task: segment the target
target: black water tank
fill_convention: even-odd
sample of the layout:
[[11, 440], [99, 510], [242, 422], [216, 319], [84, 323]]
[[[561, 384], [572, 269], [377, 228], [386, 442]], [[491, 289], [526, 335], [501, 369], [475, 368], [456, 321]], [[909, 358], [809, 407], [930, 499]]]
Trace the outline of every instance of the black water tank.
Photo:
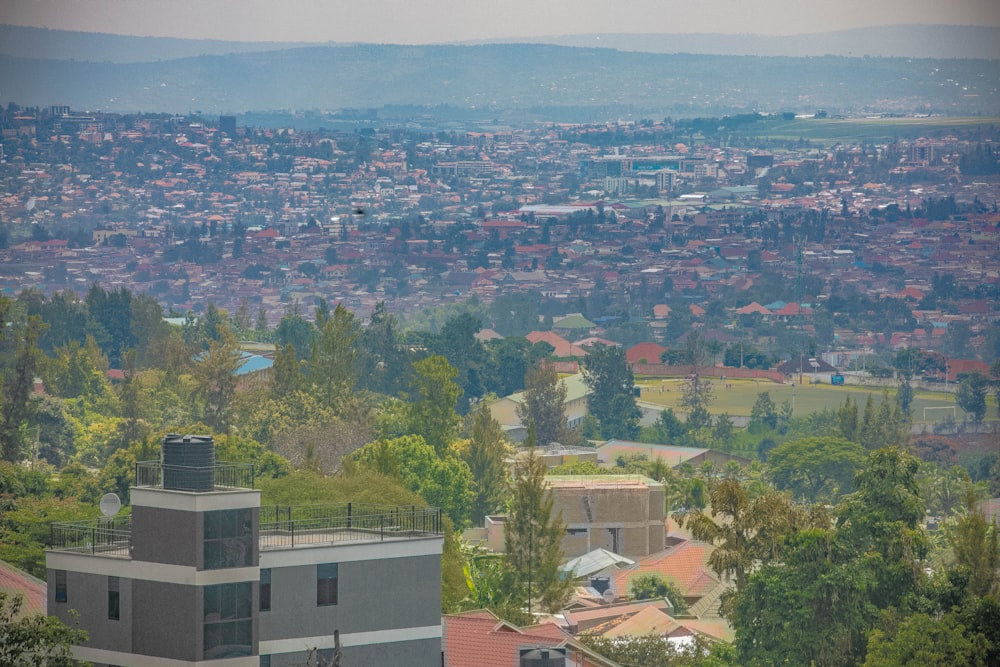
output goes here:
[[214, 475], [215, 453], [214, 442], [212, 436], [183, 436], [171, 434], [164, 438], [161, 451], [164, 489], [201, 492], [214, 490]]
[[566, 649], [562, 648], [546, 647], [540, 647], [536, 648], [524, 648], [520, 649], [520, 656], [519, 667], [565, 667], [566, 663]]

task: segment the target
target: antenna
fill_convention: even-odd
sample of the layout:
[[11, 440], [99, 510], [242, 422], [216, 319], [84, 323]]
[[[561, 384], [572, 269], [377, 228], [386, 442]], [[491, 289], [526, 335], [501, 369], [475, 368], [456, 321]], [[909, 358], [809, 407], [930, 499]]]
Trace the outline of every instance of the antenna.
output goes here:
[[101, 499], [99, 505], [101, 512], [104, 517], [109, 519], [116, 515], [121, 510], [121, 500], [115, 493], [106, 493]]

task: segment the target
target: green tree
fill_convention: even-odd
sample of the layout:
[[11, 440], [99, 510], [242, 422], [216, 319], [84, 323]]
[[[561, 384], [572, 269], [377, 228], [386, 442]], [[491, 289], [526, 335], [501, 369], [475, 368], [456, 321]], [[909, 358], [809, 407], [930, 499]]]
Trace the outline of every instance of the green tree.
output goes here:
[[950, 613], [937, 618], [924, 613], [916, 613], [903, 619], [888, 632], [877, 628], [869, 635], [867, 655], [863, 667], [923, 667], [929, 665], [950, 665], [972, 667], [987, 665], [987, 642], [982, 634], [968, 632], [955, 615]]
[[14, 462], [19, 461], [22, 455], [27, 423], [30, 416], [30, 396], [34, 386], [34, 379], [41, 355], [37, 342], [47, 326], [36, 316], [29, 316], [22, 320], [7, 320], [11, 302], [0, 296], [0, 348], [13, 357], [13, 368], [7, 367], [6, 363], [0, 361], [0, 371], [4, 372], [0, 384], [0, 448], [3, 460]]
[[641, 414], [633, 396], [634, 377], [625, 357], [625, 350], [621, 347], [607, 346], [599, 343], [591, 347], [586, 359], [584, 369], [584, 381], [591, 390], [588, 400], [588, 410], [600, 421], [602, 438], [616, 438], [633, 439], [639, 434], [639, 421]]
[[898, 447], [905, 446], [909, 437], [909, 419], [897, 402], [889, 400], [888, 393], [883, 391], [882, 399], [876, 410], [870, 394], [866, 403], [863, 417], [858, 430], [860, 443], [870, 451], [887, 447]]
[[501, 427], [484, 404], [473, 413], [469, 445], [463, 457], [469, 467], [475, 483], [474, 491], [475, 495], [469, 514], [474, 525], [482, 525], [485, 516], [501, 508], [507, 487], [507, 467], [506, 460], [511, 448], [507, 444]]
[[855, 474], [865, 462], [866, 452], [860, 445], [842, 438], [827, 436], [819, 436], [787, 441], [772, 449], [768, 456], [768, 463], [773, 481], [778, 489], [791, 491], [795, 497], [811, 502], [832, 502], [851, 490]]
[[965, 504], [965, 513], [945, 525], [946, 536], [954, 553], [956, 566], [967, 576], [967, 591], [970, 596], [977, 597], [1000, 593], [1000, 532], [995, 522], [987, 522], [974, 486], [970, 484], [966, 486]]
[[293, 344], [276, 346], [271, 378], [271, 393], [274, 398], [280, 399], [305, 388], [305, 378], [302, 367], [302, 363], [297, 359], [296, 351]]
[[459, 419], [455, 409], [462, 390], [454, 381], [458, 371], [441, 356], [430, 356], [413, 364], [415, 374], [413, 380], [416, 398], [408, 407], [410, 432], [420, 435], [440, 453], [444, 452], [454, 439], [458, 431]]
[[572, 587], [572, 582], [562, 577], [559, 568], [563, 560], [562, 541], [565, 529], [561, 514], [553, 515], [554, 497], [545, 484], [546, 466], [537, 455], [532, 445], [525, 456], [519, 457], [514, 467], [514, 479], [505, 528], [505, 551], [514, 570], [516, 590], [523, 591], [530, 611], [536, 603], [542, 608], [551, 612], [561, 609]]
[[708, 425], [710, 420], [707, 409], [713, 399], [714, 393], [711, 383], [701, 376], [701, 369], [705, 366], [710, 354], [710, 345], [696, 330], [692, 330], [686, 337], [683, 355], [685, 363], [691, 366], [691, 373], [684, 384], [680, 405], [688, 410], [688, 429], [696, 429]]
[[734, 580], [738, 590], [745, 584], [748, 574], [761, 564], [778, 558], [785, 538], [799, 529], [812, 525], [821, 525], [825, 519], [821, 514], [810, 515], [792, 503], [791, 498], [785, 493], [768, 492], [752, 499], [736, 478], [729, 477], [711, 482], [709, 497], [710, 514], [689, 511], [683, 518], [683, 522], [695, 539], [715, 544], [716, 548], [709, 557], [708, 563], [719, 576]]
[[314, 338], [309, 367], [309, 379], [316, 390], [321, 401], [327, 405], [337, 408], [340, 402], [353, 390], [357, 377], [357, 349], [355, 344], [360, 332], [360, 325], [353, 314], [338, 303], [331, 317], [323, 319], [317, 322], [318, 329]]
[[855, 478], [855, 491], [844, 498], [838, 510], [837, 531], [843, 545], [862, 558], [858, 566], [870, 571], [869, 598], [877, 608], [898, 607], [903, 599], [920, 585], [923, 575], [918, 563], [928, 551], [927, 539], [920, 526], [926, 511], [926, 505], [920, 496], [916, 478], [920, 461], [898, 447], [880, 449], [870, 453], [867, 460]]
[[560, 381], [554, 366], [543, 359], [528, 370], [524, 383], [523, 402], [517, 405], [516, 410], [518, 417], [524, 425], [533, 427], [538, 442], [545, 446], [555, 442], [567, 445], [576, 444], [570, 441], [573, 437], [568, 428], [564, 409], [567, 393], [567, 386]]
[[200, 355], [194, 372], [198, 395], [202, 402], [206, 423], [221, 432], [228, 431], [230, 420], [230, 409], [236, 392], [238, 381], [236, 373], [242, 361], [241, 353], [235, 337], [226, 329], [220, 341], [211, 340], [206, 351]]
[[875, 611], [868, 606], [866, 598], [866, 572], [852, 563], [837, 541], [834, 531], [814, 527], [788, 537], [781, 559], [767, 559], [736, 591], [729, 616], [736, 634], [735, 645], [740, 665], [814, 665], [828, 667], [846, 667], [857, 664], [864, 656], [864, 634], [870, 626]]
[[387, 310], [384, 302], [379, 302], [373, 311], [368, 324], [361, 333], [359, 340], [362, 369], [359, 380], [361, 386], [371, 391], [390, 396], [399, 396], [408, 383], [411, 370], [408, 354], [403, 344], [403, 338], [400, 325], [396, 317]]
[[773, 430], [777, 427], [778, 417], [777, 409], [774, 402], [769, 393], [765, 391], [758, 394], [751, 411], [750, 428], [765, 428]]
[[87, 632], [75, 627], [68, 626], [56, 617], [38, 614], [32, 615], [22, 613], [24, 599], [21, 595], [0, 591], [0, 663], [6, 667], [33, 667], [40, 664], [49, 667], [71, 667], [76, 664], [71, 652], [71, 646], [85, 643], [89, 637]]
[[630, 582], [630, 592], [633, 599], [637, 600], [660, 599], [665, 598], [672, 604], [675, 613], [681, 613], [687, 610], [686, 602], [679, 588], [674, 584], [666, 581], [661, 577], [655, 574], [635, 576]]
[[989, 380], [985, 375], [979, 372], [961, 373], [958, 378], [959, 384], [955, 396], [956, 401], [963, 410], [972, 416], [974, 422], [978, 424], [984, 419], [986, 411], [986, 397], [989, 385]]
[[858, 418], [857, 404], [852, 402], [849, 394], [845, 399], [844, 404], [838, 409], [837, 414], [838, 427], [842, 437], [848, 440], [858, 442], [858, 429], [859, 425]]
[[442, 509], [448, 514], [459, 528], [467, 526], [470, 507], [474, 496], [472, 475], [467, 464], [450, 452], [440, 457], [420, 436], [411, 435], [389, 440], [382, 440], [366, 445], [355, 452], [351, 458], [384, 475], [398, 477], [405, 487], [421, 496], [431, 505]]

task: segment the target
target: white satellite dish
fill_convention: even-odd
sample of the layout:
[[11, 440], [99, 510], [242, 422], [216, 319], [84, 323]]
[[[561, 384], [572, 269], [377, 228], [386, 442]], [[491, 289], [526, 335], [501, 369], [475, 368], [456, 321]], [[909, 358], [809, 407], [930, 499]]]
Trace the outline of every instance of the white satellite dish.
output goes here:
[[102, 514], [108, 518], [112, 517], [120, 511], [121, 507], [121, 501], [117, 495], [113, 493], [107, 493], [101, 498], [99, 506]]
[[610, 604], [614, 602], [616, 598], [616, 594], [613, 590], [609, 588], [610, 589], [606, 589], [602, 595], [603, 600], [607, 603]]

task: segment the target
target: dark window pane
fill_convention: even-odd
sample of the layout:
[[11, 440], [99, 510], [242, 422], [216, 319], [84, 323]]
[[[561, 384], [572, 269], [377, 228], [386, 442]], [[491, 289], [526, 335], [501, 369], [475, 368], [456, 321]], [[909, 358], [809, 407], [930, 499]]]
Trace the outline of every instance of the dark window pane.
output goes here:
[[55, 602], [67, 602], [68, 597], [67, 590], [67, 582], [66, 578], [67, 574], [65, 570], [56, 570], [55, 575]]
[[108, 591], [108, 616], [109, 620], [120, 620], [120, 593], [117, 591]]
[[268, 567], [261, 570], [259, 590], [259, 611], [270, 611], [271, 607], [271, 571]]

